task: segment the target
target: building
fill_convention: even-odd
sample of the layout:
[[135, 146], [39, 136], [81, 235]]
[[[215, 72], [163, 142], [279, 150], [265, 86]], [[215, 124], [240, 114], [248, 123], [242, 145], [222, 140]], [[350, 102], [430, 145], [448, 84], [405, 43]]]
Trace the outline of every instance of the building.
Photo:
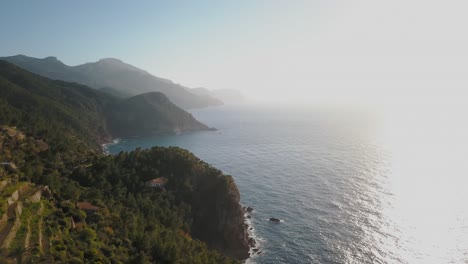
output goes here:
[[85, 211], [88, 215], [89, 214], [93, 213], [99, 210], [99, 207], [93, 206], [91, 203], [87, 202], [78, 202], [77, 205], [78, 208]]
[[167, 182], [168, 180], [166, 178], [160, 177], [151, 180], [147, 182], [146, 181], [146, 186], [154, 188], [163, 188]]

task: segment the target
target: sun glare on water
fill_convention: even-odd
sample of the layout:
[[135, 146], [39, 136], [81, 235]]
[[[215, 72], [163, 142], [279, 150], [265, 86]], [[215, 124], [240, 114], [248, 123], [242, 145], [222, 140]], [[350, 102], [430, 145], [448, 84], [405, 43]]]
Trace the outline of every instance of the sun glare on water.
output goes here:
[[403, 263], [468, 263], [468, 208], [466, 204], [468, 200], [468, 193], [466, 189], [468, 182], [468, 163], [466, 159], [468, 155], [468, 127], [464, 115], [463, 107], [443, 105], [422, 106], [415, 105], [410, 107], [399, 107], [386, 110], [385, 118], [386, 122], [381, 130], [384, 141], [384, 145], [390, 156], [389, 168], [390, 172], [387, 186], [388, 202], [383, 211], [384, 218], [389, 225], [386, 229], [397, 241], [393, 244], [394, 250]]

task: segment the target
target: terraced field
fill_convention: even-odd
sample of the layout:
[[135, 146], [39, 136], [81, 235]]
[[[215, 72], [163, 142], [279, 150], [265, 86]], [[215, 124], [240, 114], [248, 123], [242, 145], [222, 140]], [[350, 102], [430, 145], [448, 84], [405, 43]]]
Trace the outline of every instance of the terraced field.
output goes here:
[[45, 187], [40, 187], [28, 182], [17, 182], [13, 179], [3, 179], [0, 184], [0, 212], [1, 216], [0, 223], [0, 247], [3, 252], [8, 252], [10, 257], [15, 258], [23, 258], [39, 257], [47, 248], [44, 242], [47, 240], [47, 235], [43, 233], [44, 228], [43, 225], [45, 216], [44, 211], [45, 206], [50, 206], [48, 201], [40, 198]]

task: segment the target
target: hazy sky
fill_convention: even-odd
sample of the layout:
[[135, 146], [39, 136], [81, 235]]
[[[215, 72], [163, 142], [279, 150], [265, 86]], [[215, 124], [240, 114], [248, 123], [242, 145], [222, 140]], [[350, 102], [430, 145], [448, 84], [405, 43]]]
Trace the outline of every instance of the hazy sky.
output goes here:
[[347, 102], [420, 101], [465, 101], [468, 81], [468, 2], [464, 0], [431, 1], [407, 0], [380, 1], [376, 0], [240, 1], [15, 1], [0, 1], [0, 56], [23, 54], [37, 57], [56, 56], [70, 66], [109, 57], [115, 57], [160, 76], [191, 87], [203, 86], [210, 89], [229, 88], [240, 89], [250, 97], [264, 97], [270, 100], [286, 100]]

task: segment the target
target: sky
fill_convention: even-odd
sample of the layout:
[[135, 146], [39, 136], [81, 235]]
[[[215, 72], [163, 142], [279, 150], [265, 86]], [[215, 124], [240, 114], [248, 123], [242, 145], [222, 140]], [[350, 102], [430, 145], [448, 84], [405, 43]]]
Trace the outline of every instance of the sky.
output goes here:
[[0, 57], [21, 54], [36, 57], [55, 56], [68, 65], [76, 65], [109, 57], [117, 58], [157, 75], [191, 87], [205, 87], [209, 89], [239, 89], [248, 97], [267, 101], [312, 102], [403, 103], [463, 103], [467, 97], [465, 92], [468, 82], [468, 35], [466, 30], [468, 25], [468, 2], [460, 0], [395, 0], [391, 1], [369, 0], [322, 0], [294, 1], [278, 0], [265, 1], [255, 0], [223, 1], [51, 1], [0, 0]]

